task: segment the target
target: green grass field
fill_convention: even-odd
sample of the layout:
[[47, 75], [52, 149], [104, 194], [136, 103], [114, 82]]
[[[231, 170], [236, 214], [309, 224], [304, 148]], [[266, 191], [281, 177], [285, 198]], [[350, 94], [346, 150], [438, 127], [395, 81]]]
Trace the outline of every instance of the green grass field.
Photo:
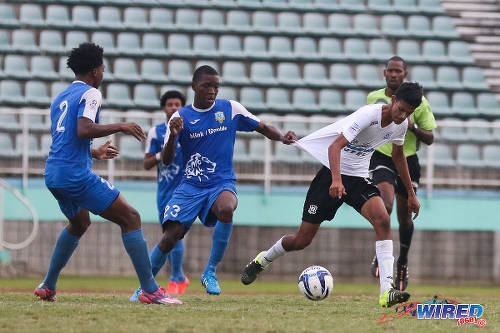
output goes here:
[[296, 282], [268, 281], [258, 281], [250, 286], [244, 286], [238, 281], [226, 278], [221, 280], [222, 294], [218, 296], [207, 295], [194, 276], [186, 294], [179, 297], [185, 304], [178, 306], [143, 305], [129, 302], [128, 298], [137, 285], [136, 278], [97, 278], [61, 276], [58, 286], [58, 303], [48, 303], [35, 299], [31, 291], [41, 280], [28, 278], [0, 279], [0, 332], [89, 332], [93, 333], [110, 332], [280, 332], [449, 332], [461, 331], [488, 332], [500, 332], [500, 287], [481, 287], [410, 285], [409, 290], [412, 294], [412, 301], [422, 302], [435, 297], [452, 299], [462, 303], [477, 303], [483, 305], [486, 326], [468, 325], [458, 328], [455, 320], [419, 320], [409, 317], [397, 318], [388, 323], [378, 323], [381, 313], [392, 311], [378, 307], [378, 284], [362, 284], [336, 283], [332, 296], [321, 302], [310, 301], [298, 293]]

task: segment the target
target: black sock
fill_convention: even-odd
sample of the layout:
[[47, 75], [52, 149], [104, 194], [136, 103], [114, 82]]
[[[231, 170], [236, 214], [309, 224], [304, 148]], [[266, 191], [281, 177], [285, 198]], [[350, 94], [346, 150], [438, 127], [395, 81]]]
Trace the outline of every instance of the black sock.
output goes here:
[[410, 248], [414, 226], [412, 221], [410, 221], [409, 224], [404, 225], [400, 225], [399, 229], [400, 243], [400, 254], [398, 260], [399, 264], [407, 264], [408, 258], [408, 253]]

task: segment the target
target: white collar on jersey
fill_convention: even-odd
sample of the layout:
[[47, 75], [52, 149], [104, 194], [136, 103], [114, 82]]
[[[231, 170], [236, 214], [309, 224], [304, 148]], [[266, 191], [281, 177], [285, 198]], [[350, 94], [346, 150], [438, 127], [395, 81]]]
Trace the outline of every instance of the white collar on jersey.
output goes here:
[[195, 107], [193, 103], [192, 106], [192, 107], [195, 111], [202, 112], [206, 112], [212, 109], [215, 104], [215, 101], [209, 108], [205, 109], [200, 109]]
[[77, 83], [82, 83], [86, 84], [86, 83], [80, 80], [74, 80], [72, 83], [72, 84]]

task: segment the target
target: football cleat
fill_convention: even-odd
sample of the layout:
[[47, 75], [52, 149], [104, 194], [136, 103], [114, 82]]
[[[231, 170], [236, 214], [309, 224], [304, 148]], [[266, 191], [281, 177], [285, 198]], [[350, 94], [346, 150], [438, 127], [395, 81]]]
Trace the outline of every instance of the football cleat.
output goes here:
[[57, 300], [56, 294], [56, 290], [51, 290], [42, 282], [34, 291], [34, 295], [40, 298], [41, 300], [51, 302], [56, 302]]
[[146, 291], [142, 290], [139, 294], [138, 298], [141, 303], [148, 304], [155, 304], [172, 305], [176, 304], [177, 305], [183, 304], [182, 301], [172, 297], [170, 295], [166, 294], [163, 288], [159, 288], [158, 290], [152, 293], [147, 293]]
[[243, 270], [241, 276], [241, 280], [243, 284], [247, 285], [252, 283], [256, 278], [259, 273], [265, 269], [268, 265], [264, 266], [262, 263], [261, 257], [265, 252], [266, 251], [261, 251], [256, 257], [256, 258], [251, 261]]
[[135, 290], [133, 295], [129, 298], [130, 302], [137, 302], [138, 300], [139, 295], [142, 290], [141, 287], [140, 287]]
[[167, 288], [166, 292], [170, 294], [177, 294], [178, 292], [178, 283], [173, 281], [170, 281]]
[[177, 294], [184, 294], [186, 289], [189, 284], [189, 280], [186, 275], [185, 277], [185, 281], [181, 281], [177, 283]]
[[378, 278], [379, 276], [379, 270], [377, 256], [375, 255], [372, 261], [370, 269], [373, 277]]
[[395, 284], [396, 288], [402, 291], [407, 289], [409, 274], [408, 269], [408, 265], [406, 264], [400, 264], [399, 259], [397, 262], [397, 266]]
[[215, 275], [211, 274], [206, 274], [204, 273], [201, 278], [201, 284], [205, 287], [208, 294], [218, 295], [221, 293], [221, 289], [218, 283], [218, 279]]
[[382, 307], [391, 307], [396, 304], [405, 302], [410, 298], [410, 294], [408, 292], [404, 291], [400, 291], [394, 288], [389, 288], [381, 295], [380, 296], [379, 301], [379, 305]]

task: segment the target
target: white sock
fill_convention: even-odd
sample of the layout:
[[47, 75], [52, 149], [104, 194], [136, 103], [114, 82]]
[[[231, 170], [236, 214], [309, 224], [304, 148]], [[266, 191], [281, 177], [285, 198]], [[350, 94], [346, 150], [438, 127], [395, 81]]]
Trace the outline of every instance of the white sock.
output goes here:
[[286, 251], [281, 244], [284, 237], [284, 236], [280, 239], [270, 248], [262, 255], [260, 259], [262, 260], [262, 265], [265, 266], [269, 264], [274, 260], [279, 257], [285, 254], [287, 252]]
[[376, 252], [379, 268], [380, 290], [380, 295], [388, 289], [392, 288], [393, 278], [393, 266], [394, 262], [393, 251], [393, 240], [383, 240], [381, 241], [376, 241]]

